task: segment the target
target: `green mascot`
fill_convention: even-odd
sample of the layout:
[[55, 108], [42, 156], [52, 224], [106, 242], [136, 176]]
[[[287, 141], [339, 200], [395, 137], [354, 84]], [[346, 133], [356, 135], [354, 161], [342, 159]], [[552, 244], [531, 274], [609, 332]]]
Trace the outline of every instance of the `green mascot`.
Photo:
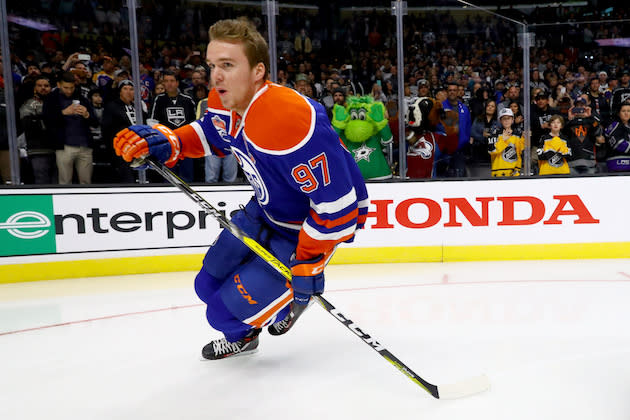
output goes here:
[[387, 147], [392, 141], [392, 134], [388, 124], [386, 109], [383, 103], [375, 100], [370, 96], [359, 97], [351, 96], [347, 99], [345, 107], [335, 104], [333, 108], [332, 124], [335, 130], [340, 136], [344, 144], [353, 155], [365, 180], [380, 180], [392, 178], [392, 171], [383, 151], [383, 147]]

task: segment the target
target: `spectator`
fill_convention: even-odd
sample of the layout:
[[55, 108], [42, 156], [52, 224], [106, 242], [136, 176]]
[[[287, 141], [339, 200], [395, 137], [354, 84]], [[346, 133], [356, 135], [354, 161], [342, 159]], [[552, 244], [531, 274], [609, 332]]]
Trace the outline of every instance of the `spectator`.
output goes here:
[[569, 174], [570, 170], [567, 160], [571, 158], [572, 152], [568, 145], [568, 141], [561, 131], [564, 125], [564, 121], [562, 117], [558, 115], [553, 115], [549, 120], [549, 132], [543, 135], [541, 139], [541, 146], [537, 151], [539, 166], [539, 175], [560, 174]]
[[483, 117], [486, 113], [485, 107], [490, 99], [495, 103], [496, 108], [496, 103], [493, 98], [489, 89], [484, 87], [480, 87], [475, 93], [473, 98], [470, 101], [469, 106], [471, 117], [473, 120], [479, 117]]
[[508, 107], [512, 110], [514, 117], [514, 123], [513, 131], [522, 133], [524, 130], [524, 116], [523, 116], [520, 103], [516, 101], [511, 101]]
[[599, 86], [600, 88], [600, 82], [598, 78], [592, 78], [590, 81], [588, 90], [585, 92], [588, 96], [591, 107], [593, 112], [597, 114], [601, 119], [604, 124], [608, 124], [610, 121], [610, 109], [609, 104], [607, 100], [604, 95], [600, 93]]
[[137, 182], [137, 171], [133, 170], [121, 157], [115, 155], [113, 148], [113, 139], [117, 133], [128, 126], [137, 124], [136, 114], [134, 100], [135, 88], [133, 82], [129, 80], [123, 80], [118, 85], [118, 97], [106, 104], [103, 114], [102, 128], [104, 144], [106, 145], [107, 157], [112, 166], [114, 178], [111, 182], [133, 183]]
[[46, 126], [50, 131], [56, 143], [56, 157], [59, 179], [59, 184], [72, 184], [75, 168], [79, 183], [84, 184], [91, 183], [93, 168], [93, 142], [91, 136], [90, 127], [98, 124], [91, 105], [86, 98], [82, 97], [76, 87], [74, 74], [70, 72], [63, 72], [58, 83], [58, 88], [49, 95], [44, 102], [43, 113]]
[[598, 74], [599, 86], [599, 90], [600, 94], [604, 94], [609, 88], [608, 83], [608, 75], [606, 71], [600, 71]]
[[[203, 86], [209, 91], [208, 87], [207, 89], [208, 82], [204, 73], [200, 71], [196, 70], [192, 72], [191, 79], [191, 87], [184, 89], [184, 94], [185, 94], [191, 97], [195, 100], [195, 104], [198, 104], [199, 100], [196, 100], [196, 90], [198, 86]], [[207, 98], [207, 93], [206, 96]]]
[[90, 127], [93, 143], [93, 162], [94, 170], [92, 178], [92, 183], [102, 183], [113, 182], [113, 178], [111, 172], [111, 144], [106, 144], [103, 138], [102, 131], [102, 125], [104, 110], [104, 100], [100, 90], [95, 88], [88, 95], [88, 99], [91, 104], [99, 125]]
[[12, 182], [11, 175], [11, 161], [9, 149], [7, 124], [5, 91], [4, 86], [2, 58], [0, 54], [0, 177], [3, 184], [9, 184]]
[[545, 90], [535, 95], [534, 100], [535, 104], [532, 108], [531, 112], [532, 146], [537, 148], [542, 146], [542, 142], [541, 138], [550, 127], [549, 122], [552, 116], [558, 113], [557, 110], [549, 105], [549, 95]]
[[573, 155], [568, 162], [571, 175], [592, 174], [597, 173], [597, 155], [603, 156], [605, 149], [603, 146], [605, 142], [600, 121], [598, 115], [593, 115], [590, 107], [586, 105], [584, 98], [578, 98], [575, 103], [575, 106], [570, 108], [568, 114], [569, 120], [563, 131], [568, 139], [568, 145]]
[[374, 83], [370, 94], [375, 101], [379, 101], [383, 103], [387, 103], [387, 98], [383, 91], [381, 84], [377, 83]]
[[333, 98], [334, 104], [339, 105], [345, 107], [346, 103], [346, 94], [344, 90], [340, 88], [334, 90], [333, 94]]
[[[183, 126], [192, 122], [196, 119], [196, 107], [192, 98], [179, 92], [179, 81], [177, 76], [174, 72], [164, 71], [163, 81], [165, 88], [165, 92], [156, 96], [151, 113], [150, 119], [147, 121], [150, 126], [159, 123], [164, 125], [173, 130]], [[194, 164], [192, 159], [185, 159], [178, 162], [173, 169], [183, 179], [188, 182], [194, 181]]]
[[[214, 153], [204, 157], [204, 168], [205, 172], [204, 179], [206, 183], [215, 183], [221, 181], [231, 183], [236, 181], [238, 173], [238, 163], [235, 157], [232, 153], [221, 156]], [[198, 103], [196, 115], [199, 120], [205, 113], [208, 108], [207, 105], [208, 99], [207, 97]]]
[[462, 177], [466, 176], [465, 154], [470, 144], [470, 133], [472, 123], [469, 108], [458, 99], [459, 88], [456, 82], [451, 82], [447, 88], [447, 99], [442, 102], [443, 109], [457, 112], [459, 119], [459, 136], [458, 147], [456, 151], [442, 162], [447, 164], [446, 172], [446, 176], [451, 177]]
[[472, 159], [468, 169], [471, 176], [476, 177], [485, 176], [488, 172], [487, 170], [490, 166], [490, 159], [488, 153], [488, 138], [497, 136], [499, 132], [499, 128], [497, 118], [497, 106], [495, 100], [487, 99], [484, 105], [484, 112], [476, 117], [472, 123], [471, 132], [471, 153]]
[[[557, 107], [558, 115], [562, 116], [565, 120], [569, 121], [569, 110], [572, 106], [572, 102], [571, 98], [567, 95], [565, 95], [558, 99], [557, 103]], [[583, 98], [579, 98], [577, 99], [582, 99], [583, 101]]]
[[93, 82], [98, 88], [102, 90], [112, 83], [114, 78], [115, 64], [112, 58], [106, 55], [102, 56], [102, 70], [98, 72], [93, 75]]
[[510, 85], [505, 94], [503, 98], [498, 104], [497, 109], [499, 114], [503, 108], [509, 107], [509, 104], [514, 101], [521, 103], [520, 98], [520, 89], [515, 85]]
[[27, 63], [27, 74], [23, 76], [20, 83], [17, 87], [17, 90], [15, 100], [17, 106], [19, 107], [28, 99], [32, 98], [35, 86], [35, 83], [41, 74], [39, 67], [34, 63]]
[[421, 79], [417, 81], [418, 91], [417, 97], [421, 98], [424, 97], [432, 97], [430, 90], [430, 86], [429, 82], [425, 79]]
[[44, 101], [49, 94], [51, 90], [50, 80], [46, 77], [40, 75], [35, 81], [33, 96], [25, 102], [19, 109], [19, 116], [25, 139], [29, 162], [34, 184], [56, 184], [58, 179], [57, 172], [55, 154], [55, 144], [50, 132], [46, 128], [43, 116], [43, 107]]
[[522, 164], [522, 153], [525, 147], [524, 140], [522, 133], [513, 131], [514, 117], [511, 109], [508, 107], [502, 110], [499, 114], [499, 121], [500, 125], [499, 129], [488, 137], [488, 149], [490, 154], [491, 164], [491, 173], [492, 177], [507, 177], [520, 176]]
[[618, 86], [613, 90], [611, 94], [610, 103], [611, 115], [618, 116], [619, 109], [621, 104], [630, 98], [630, 70], [623, 70], [621, 73], [620, 80]]
[[626, 172], [630, 171], [630, 101], [626, 100], [621, 105], [614, 121], [606, 128], [605, 135], [607, 143], [607, 156], [606, 161], [608, 172]]

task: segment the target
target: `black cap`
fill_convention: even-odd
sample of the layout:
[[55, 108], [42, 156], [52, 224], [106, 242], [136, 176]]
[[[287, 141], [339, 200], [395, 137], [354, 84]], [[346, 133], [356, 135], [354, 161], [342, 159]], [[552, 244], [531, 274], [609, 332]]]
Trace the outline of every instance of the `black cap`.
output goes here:
[[345, 96], [346, 94], [346, 92], [341, 88], [337, 88], [333, 90], [333, 94], [336, 93], [340, 93]]

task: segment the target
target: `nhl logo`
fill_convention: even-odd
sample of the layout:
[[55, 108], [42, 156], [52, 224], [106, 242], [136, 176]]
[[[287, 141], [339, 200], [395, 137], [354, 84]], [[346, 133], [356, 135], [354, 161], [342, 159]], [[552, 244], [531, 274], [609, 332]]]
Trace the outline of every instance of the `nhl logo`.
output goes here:
[[504, 149], [502, 156], [504, 161], [509, 162], [516, 162], [517, 160], [517, 155], [516, 148], [511, 143], [509, 146]]

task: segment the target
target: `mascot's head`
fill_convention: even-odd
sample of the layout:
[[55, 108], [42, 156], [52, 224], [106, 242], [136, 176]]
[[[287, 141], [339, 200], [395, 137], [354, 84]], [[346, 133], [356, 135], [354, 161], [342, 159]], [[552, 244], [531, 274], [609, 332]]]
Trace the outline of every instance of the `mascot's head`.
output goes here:
[[443, 111], [441, 103], [432, 98], [426, 97], [421, 97], [413, 100], [409, 106], [405, 115], [405, 120], [410, 127], [412, 127], [424, 130], [432, 130], [439, 123], [443, 113]]
[[332, 125], [336, 128], [343, 131], [348, 141], [360, 143], [365, 141], [379, 132], [388, 124], [385, 107], [382, 102], [376, 101], [370, 96], [366, 96], [360, 97], [352, 96], [347, 98], [346, 106], [335, 105], [333, 108], [333, 116]]

